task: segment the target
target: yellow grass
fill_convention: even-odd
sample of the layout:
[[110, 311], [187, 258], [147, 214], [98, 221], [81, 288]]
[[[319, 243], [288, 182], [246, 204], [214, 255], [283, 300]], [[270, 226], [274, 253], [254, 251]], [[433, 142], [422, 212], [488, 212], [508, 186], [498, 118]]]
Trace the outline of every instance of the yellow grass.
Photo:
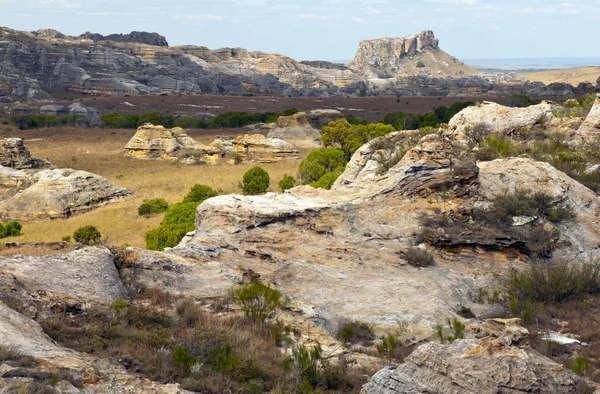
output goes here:
[[531, 81], [540, 81], [546, 84], [557, 82], [562, 82], [569, 83], [575, 86], [583, 82], [589, 82], [595, 85], [597, 80], [600, 76], [600, 67], [596, 66], [595, 67], [577, 68], [571, 69], [557, 70], [523, 73], [521, 75], [527, 78]]
[[[100, 207], [93, 211], [67, 219], [32, 223], [23, 223], [23, 236], [5, 239], [4, 242], [45, 242], [60, 241], [63, 236], [72, 234], [78, 228], [84, 225], [96, 225], [103, 236], [106, 236], [111, 244], [120, 245], [128, 244], [140, 247], [145, 247], [144, 236], [145, 232], [159, 225], [163, 215], [147, 218], [138, 216], [137, 209], [144, 200], [155, 198], [164, 198], [171, 204], [180, 202], [191, 187], [197, 183], [209, 185], [224, 194], [241, 192], [238, 186], [244, 173], [256, 164], [250, 164], [209, 166], [205, 165], [184, 165], [158, 161], [148, 161], [129, 158], [124, 155], [124, 147], [133, 134], [133, 130], [48, 129], [32, 131], [1, 131], [4, 137], [14, 136], [24, 138], [26, 145], [35, 157], [49, 158], [57, 167], [65, 167], [89, 171], [103, 176], [116, 184], [124, 187], [135, 194], [128, 200]], [[291, 160], [275, 164], [260, 164], [271, 176], [271, 190], [276, 192], [280, 180], [284, 174], [296, 175], [300, 160]], [[208, 142], [214, 140], [214, 135], [195, 136], [199, 141]]]

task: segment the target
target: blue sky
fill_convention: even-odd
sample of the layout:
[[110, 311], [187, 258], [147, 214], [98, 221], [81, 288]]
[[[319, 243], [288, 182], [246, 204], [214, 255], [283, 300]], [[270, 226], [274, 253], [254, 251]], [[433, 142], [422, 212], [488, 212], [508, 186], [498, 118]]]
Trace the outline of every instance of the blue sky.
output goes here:
[[496, 0], [302, 0], [142, 0], [0, 0], [0, 25], [22, 30], [34, 30], [46, 27], [56, 28], [66, 34], [77, 35], [87, 31], [102, 33], [126, 33], [134, 30], [155, 31], [165, 36], [171, 45], [185, 44], [204, 45], [210, 48], [237, 47], [282, 53], [300, 60], [343, 60], [352, 58], [360, 40], [381, 37], [401, 37], [427, 29], [432, 29], [440, 40], [440, 48], [460, 58], [575, 57], [600, 57], [600, 52], [597, 40], [600, 35], [600, 0]]

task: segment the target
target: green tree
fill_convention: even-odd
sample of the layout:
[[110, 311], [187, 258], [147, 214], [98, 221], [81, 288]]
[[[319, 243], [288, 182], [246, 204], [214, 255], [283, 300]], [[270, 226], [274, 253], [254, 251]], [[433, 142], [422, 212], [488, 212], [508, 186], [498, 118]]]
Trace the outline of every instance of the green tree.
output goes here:
[[293, 176], [285, 175], [284, 173], [284, 176], [280, 182], [279, 181], [279, 186], [282, 192], [283, 192], [290, 189], [295, 186], [296, 182], [296, 180]]
[[328, 173], [341, 173], [344, 171], [347, 161], [343, 151], [339, 149], [329, 148], [324, 148], [311, 152], [300, 164], [297, 176], [302, 184], [308, 184], [319, 181], [322, 177]]
[[197, 202], [187, 202], [185, 203], [177, 203], [167, 210], [163, 219], [159, 227], [148, 231], [145, 236], [146, 248], [152, 250], [162, 250], [167, 247], [175, 247], [183, 238], [187, 234], [195, 229], [195, 222]]
[[395, 131], [395, 127], [381, 123], [362, 125], [352, 125], [344, 119], [332, 122], [328, 125], [323, 127], [322, 137], [323, 145], [330, 147], [334, 147], [339, 146], [342, 150], [348, 161], [356, 151], [371, 139], [386, 135]]
[[248, 171], [244, 174], [242, 183], [242, 187], [244, 194], [251, 195], [255, 195], [262, 194], [266, 192], [270, 184], [270, 178], [269, 174], [265, 170], [260, 167], [254, 167]]
[[168, 204], [166, 200], [161, 198], [153, 199], [146, 201], [138, 207], [138, 214], [141, 216], [149, 216], [154, 215], [165, 212], [168, 208]]

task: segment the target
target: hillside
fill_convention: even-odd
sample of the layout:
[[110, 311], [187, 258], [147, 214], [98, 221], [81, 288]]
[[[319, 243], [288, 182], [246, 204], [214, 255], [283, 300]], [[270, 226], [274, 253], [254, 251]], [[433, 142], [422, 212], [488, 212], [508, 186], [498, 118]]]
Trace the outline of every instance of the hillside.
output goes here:
[[554, 70], [520, 73], [521, 76], [525, 77], [531, 81], [539, 81], [545, 84], [556, 83], [568, 83], [575, 86], [586, 81], [595, 85], [600, 78], [600, 66], [593, 66], [595, 67], [576, 68], [570, 69]]

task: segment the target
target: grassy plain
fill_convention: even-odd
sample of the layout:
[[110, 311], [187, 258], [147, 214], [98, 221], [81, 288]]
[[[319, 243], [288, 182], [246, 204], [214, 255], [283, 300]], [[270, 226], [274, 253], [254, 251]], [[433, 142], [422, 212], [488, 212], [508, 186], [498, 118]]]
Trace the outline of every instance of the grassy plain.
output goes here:
[[535, 72], [521, 73], [521, 75], [527, 78], [531, 81], [540, 81], [546, 84], [558, 82], [564, 82], [576, 86], [580, 83], [585, 82], [589, 82], [595, 85], [597, 80], [600, 76], [600, 66], [595, 66], [593, 67], [578, 68], [558, 70], [552, 70]]
[[[124, 201], [100, 207], [93, 211], [66, 219], [23, 224], [23, 236], [4, 239], [5, 242], [49, 242], [60, 241], [63, 236], [70, 235], [78, 228], [84, 225], [95, 225], [112, 245], [129, 245], [144, 247], [144, 232], [159, 225], [163, 215], [146, 218], [138, 216], [137, 208], [145, 199], [164, 198], [171, 204], [180, 202], [191, 187], [196, 183], [206, 184], [225, 194], [240, 192], [238, 185], [244, 173], [257, 164], [223, 165], [184, 165], [167, 162], [139, 160], [124, 156], [124, 147], [136, 130], [129, 130], [54, 128], [22, 131], [6, 126], [0, 126], [0, 136], [24, 138], [26, 146], [35, 157], [48, 158], [58, 167], [89, 171], [103, 176], [116, 184], [124, 187], [133, 192], [133, 197]], [[277, 190], [279, 181], [285, 174], [296, 175], [300, 160], [291, 160], [275, 164], [260, 164], [271, 176], [271, 190]], [[202, 143], [209, 143], [219, 134], [242, 134], [244, 130], [205, 130], [189, 132], [191, 136]]]

